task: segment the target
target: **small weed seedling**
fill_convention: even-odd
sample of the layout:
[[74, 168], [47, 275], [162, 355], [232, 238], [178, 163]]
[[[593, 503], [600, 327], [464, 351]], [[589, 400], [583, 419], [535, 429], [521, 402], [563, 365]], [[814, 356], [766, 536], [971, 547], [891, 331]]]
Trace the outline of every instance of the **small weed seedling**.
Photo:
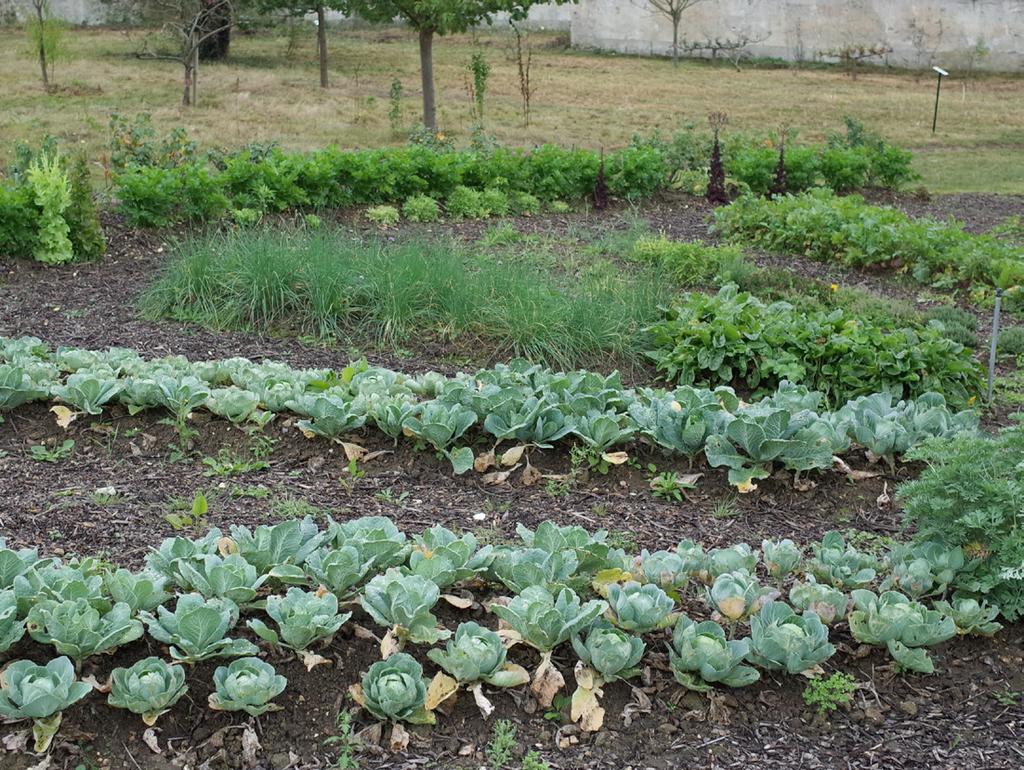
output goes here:
[[681, 480], [677, 473], [669, 471], [654, 476], [649, 483], [654, 497], [671, 502], [682, 502], [684, 498], [684, 490], [693, 489], [697, 485]]
[[739, 510], [734, 500], [730, 498], [718, 502], [711, 511], [711, 516], [716, 519], [722, 519], [733, 518], [739, 514]]
[[550, 764], [543, 760], [538, 752], [534, 750], [529, 752], [524, 756], [522, 761], [521, 770], [551, 770]]
[[61, 445], [51, 448], [44, 445], [35, 445], [29, 448], [29, 456], [34, 460], [40, 462], [57, 463], [65, 460], [69, 458], [75, 445], [75, 441], [71, 439], [66, 439]]
[[355, 756], [359, 748], [359, 744], [353, 732], [351, 721], [351, 714], [347, 711], [342, 711], [337, 714], [335, 726], [336, 734], [327, 738], [324, 743], [335, 747], [338, 752], [334, 765], [335, 770], [358, 770], [360, 765]]
[[511, 762], [517, 741], [517, 729], [511, 721], [504, 719], [496, 721], [493, 730], [493, 736], [486, 748], [486, 754], [489, 766], [493, 770], [500, 770], [505, 767]]
[[411, 494], [407, 490], [396, 495], [391, 487], [387, 487], [375, 493], [374, 498], [381, 502], [392, 504], [398, 506], [402, 506]]
[[994, 691], [990, 694], [1000, 705], [1008, 707], [1015, 707], [1020, 704], [1024, 696], [1024, 692], [1014, 691], [1008, 689], [1000, 691]]
[[259, 459], [248, 460], [232, 454], [227, 449], [221, 449], [216, 458], [212, 457], [204, 457], [201, 463], [208, 467], [204, 472], [205, 476], [227, 477], [266, 469], [270, 466], [265, 460]]
[[172, 512], [164, 517], [166, 522], [176, 531], [187, 528], [201, 529], [205, 527], [208, 508], [207, 498], [202, 491], [197, 491], [194, 497], [190, 509], [186, 512], [179, 513], [173, 511], [178, 505], [177, 501], [172, 501]]
[[316, 518], [325, 513], [325, 511], [306, 500], [301, 498], [286, 497], [273, 502], [270, 507], [270, 513], [273, 518], [282, 519], [301, 519], [309, 516]]
[[818, 715], [823, 716], [836, 710], [839, 705], [851, 702], [853, 693], [857, 688], [856, 680], [852, 675], [841, 672], [836, 672], [826, 678], [822, 677], [816, 677], [810, 680], [803, 693], [803, 699], [808, 706], [815, 708]]

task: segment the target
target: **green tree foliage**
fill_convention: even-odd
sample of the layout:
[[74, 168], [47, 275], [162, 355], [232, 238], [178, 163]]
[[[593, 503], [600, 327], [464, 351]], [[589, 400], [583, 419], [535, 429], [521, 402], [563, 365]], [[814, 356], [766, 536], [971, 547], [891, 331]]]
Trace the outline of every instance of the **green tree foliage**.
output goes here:
[[[417, 31], [419, 36], [423, 98], [423, 124], [430, 129], [437, 129], [432, 50], [434, 37], [460, 33], [480, 24], [492, 24], [497, 13], [507, 13], [513, 22], [525, 19], [529, 11], [540, 0], [346, 0], [346, 10], [370, 22], [387, 24], [399, 19]], [[556, 5], [576, 0], [552, 0]]]

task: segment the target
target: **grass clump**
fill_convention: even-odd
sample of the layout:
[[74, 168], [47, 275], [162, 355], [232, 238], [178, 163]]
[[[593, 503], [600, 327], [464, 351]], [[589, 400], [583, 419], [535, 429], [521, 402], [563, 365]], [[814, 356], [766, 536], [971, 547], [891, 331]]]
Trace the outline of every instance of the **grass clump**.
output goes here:
[[683, 286], [692, 286], [707, 282], [720, 273], [724, 265], [728, 265], [731, 271], [737, 269], [737, 263], [744, 260], [741, 250], [735, 246], [711, 246], [699, 241], [688, 242], [672, 241], [662, 234], [656, 237], [648, 236], [641, 236], [633, 243], [632, 258], [639, 261], [660, 266], [668, 272], [676, 283]]
[[462, 344], [468, 351], [484, 343], [493, 360], [521, 356], [553, 366], [570, 367], [611, 359], [626, 367], [640, 362], [639, 330], [656, 319], [671, 290], [652, 273], [593, 269], [570, 274], [553, 273], [526, 260], [512, 263], [447, 243], [402, 242], [397, 244], [365, 243], [330, 229], [288, 232], [254, 229], [187, 238], [178, 244], [163, 275], [146, 291], [142, 307], [147, 317], [169, 317], [221, 329], [243, 329], [332, 339], [351, 334], [384, 346], [405, 346], [428, 335]]

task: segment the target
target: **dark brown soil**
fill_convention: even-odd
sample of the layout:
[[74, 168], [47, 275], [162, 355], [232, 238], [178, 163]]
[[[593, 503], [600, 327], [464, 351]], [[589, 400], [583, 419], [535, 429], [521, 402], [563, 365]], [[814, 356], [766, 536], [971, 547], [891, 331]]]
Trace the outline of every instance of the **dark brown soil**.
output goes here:
[[[195, 444], [183, 461], [170, 461], [174, 432], [150, 413], [133, 417], [116, 410], [93, 422], [83, 417], [62, 432], [41, 404], [17, 410], [0, 427], [0, 534], [13, 546], [36, 546], [46, 553], [99, 555], [132, 567], [161, 539], [175, 533], [166, 517], [202, 490], [209, 500], [208, 526], [255, 525], [305, 513], [342, 519], [377, 513], [392, 516], [409, 533], [438, 522], [499, 542], [513, 537], [516, 522], [532, 527], [544, 519], [606, 529], [626, 549], [670, 547], [689, 537], [708, 547], [785, 536], [805, 543], [831, 529], [855, 529], [860, 547], [878, 547], [901, 532], [894, 491], [899, 479], [881, 476], [852, 484], [834, 472], [814, 477], [815, 488], [798, 493], [785, 475], [767, 480], [751, 495], [735, 496], [720, 471], [709, 470], [682, 504], [653, 499], [643, 467], [687, 471], [683, 464], [641, 451], [628, 466], [560, 490], [557, 478], [524, 488], [517, 473], [503, 486], [485, 487], [478, 476], [453, 477], [447, 462], [403, 444], [361, 467], [366, 476], [351, 479], [341, 449], [306, 439], [285, 420], [274, 421], [265, 433], [274, 441], [266, 469], [230, 476], [209, 475], [203, 458], [253, 458], [254, 438], [222, 421], [198, 418]], [[829, 668], [854, 674], [860, 684], [853, 703], [824, 720], [802, 703], [803, 681], [768, 675], [756, 686], [704, 696], [687, 693], [671, 680], [657, 634], [648, 639], [649, 667], [635, 689], [620, 682], [606, 687], [606, 730], [588, 737], [534, 710], [532, 701], [521, 692], [493, 692], [496, 715], [517, 725], [516, 759], [533, 746], [557, 770], [671, 768], [1018, 768], [1024, 765], [1024, 640], [1019, 623], [991, 639], [957, 639], [935, 649], [936, 676], [898, 675], [882, 652], [861, 649], [841, 632]], [[308, 673], [296, 660], [273, 659], [290, 684], [278, 700], [284, 710], [253, 720], [206, 709], [214, 664], [200, 664], [189, 675], [190, 694], [156, 724], [161, 756], [144, 745], [141, 719], [106, 707], [97, 693], [67, 714], [53, 750], [51, 768], [166, 770], [175, 768], [242, 768], [244, 728], [251, 725], [261, 745], [254, 768], [327, 768], [337, 756], [336, 746], [326, 745], [339, 709], [351, 708], [345, 691], [379, 655], [374, 642], [356, 636], [351, 625], [375, 626], [359, 611], [323, 654], [333, 661]], [[298, 366], [338, 366], [347, 362], [347, 348], [326, 349], [253, 334], [213, 332], [178, 323], [140, 321], [133, 302], [162, 263], [160, 235], [134, 233], [111, 222], [111, 255], [101, 263], [56, 270], [25, 263], [9, 264], [0, 280], [0, 334], [39, 336], [52, 344], [134, 347], [148, 355], [269, 357]], [[466, 695], [433, 729], [417, 728], [405, 753], [362, 755], [362, 767], [415, 768], [482, 768], [491, 728]], [[679, 197], [645, 208], [641, 216], [674, 238], [707, 237], [707, 208], [701, 200]], [[840, 276], [882, 293], [904, 291], [883, 275], [851, 273], [796, 259], [757, 258], [828, 281]], [[516, 220], [519, 229], [562, 232], [581, 225], [629, 227], [630, 215], [619, 213]], [[371, 350], [371, 361], [396, 368], [452, 370], [448, 350], [424, 347], [409, 359]], [[163, 651], [150, 639], [84, 666], [102, 681], [112, 668]], [[37, 760], [2, 749], [24, 725], [0, 725], [0, 770], [27, 768]], [[30, 459], [31, 445], [57, 446], [68, 437], [76, 442], [69, 458], [52, 464]], [[554, 450], [530, 458], [548, 477], [568, 471], [567, 452]], [[470, 618], [495, 625], [480, 606], [439, 613], [448, 627]], [[958, 199], [958, 218], [988, 223], [988, 198], [973, 209]], [[466, 238], [478, 236], [485, 224], [463, 223], [434, 229]], [[353, 437], [370, 449], [393, 449], [374, 434]], [[533, 653], [516, 648], [512, 656], [529, 668], [537, 664]], [[572, 686], [571, 661], [564, 651], [556, 661]], [[13, 656], [41, 654], [39, 647], [23, 643]], [[357, 731], [372, 724], [357, 710], [352, 719]], [[473, 363], [490, 363], [484, 350]], [[113, 496], [95, 491], [113, 486]]]

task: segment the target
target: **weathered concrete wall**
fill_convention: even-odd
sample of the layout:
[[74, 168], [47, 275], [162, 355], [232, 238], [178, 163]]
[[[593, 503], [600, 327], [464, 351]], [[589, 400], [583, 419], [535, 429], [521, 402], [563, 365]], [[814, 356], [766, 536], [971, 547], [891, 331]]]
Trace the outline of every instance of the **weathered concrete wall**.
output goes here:
[[[830, 60], [821, 53], [851, 46], [889, 46], [893, 51], [875, 62], [907, 67], [943, 66], [947, 68], [969, 67], [1015, 72], [1024, 66], [1024, 0], [778, 0], [703, 0], [684, 12], [679, 37], [691, 41], [714, 39], [750, 39], [749, 54], [797, 61]], [[574, 46], [645, 55], [669, 55], [672, 43], [672, 23], [644, 0], [582, 0], [572, 11], [571, 35]]]

